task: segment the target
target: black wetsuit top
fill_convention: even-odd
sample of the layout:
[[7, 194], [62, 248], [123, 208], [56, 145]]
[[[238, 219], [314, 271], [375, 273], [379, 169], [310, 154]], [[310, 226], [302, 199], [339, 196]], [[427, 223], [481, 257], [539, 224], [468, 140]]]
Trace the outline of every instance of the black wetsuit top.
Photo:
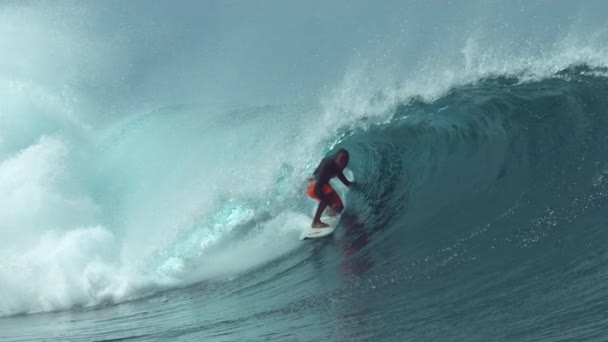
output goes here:
[[322, 189], [324, 184], [328, 184], [330, 179], [337, 176], [347, 187], [350, 183], [343, 174], [343, 169], [339, 169], [334, 161], [333, 156], [330, 156], [325, 158], [321, 161], [319, 165], [313, 173], [316, 183], [314, 191], [315, 195], [323, 202], [331, 206], [331, 201], [329, 196], [323, 193]]

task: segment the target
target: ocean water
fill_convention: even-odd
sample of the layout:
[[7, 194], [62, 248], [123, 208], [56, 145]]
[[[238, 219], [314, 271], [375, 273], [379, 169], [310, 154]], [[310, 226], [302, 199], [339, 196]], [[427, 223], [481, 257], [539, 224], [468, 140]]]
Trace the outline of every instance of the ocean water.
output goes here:
[[[603, 341], [608, 339], [608, 230], [608, 6], [602, 1], [419, 2], [315, 1], [308, 2], [194, 1], [122, 1], [86, 2], [8, 1], [0, 3], [0, 294], [0, 341]], [[316, 204], [304, 194], [307, 179], [322, 157], [340, 147], [351, 151], [347, 175], [358, 183], [352, 190], [334, 182], [346, 205], [335, 233], [329, 238], [299, 242], [298, 235], [310, 222]]]

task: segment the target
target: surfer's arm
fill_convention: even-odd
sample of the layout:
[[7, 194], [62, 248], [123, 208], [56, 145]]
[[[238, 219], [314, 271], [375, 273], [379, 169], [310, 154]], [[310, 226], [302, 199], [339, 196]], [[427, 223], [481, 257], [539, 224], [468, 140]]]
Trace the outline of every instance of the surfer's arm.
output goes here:
[[350, 181], [349, 181], [341, 171], [337, 176], [344, 185], [348, 187], [352, 185], [354, 183]]

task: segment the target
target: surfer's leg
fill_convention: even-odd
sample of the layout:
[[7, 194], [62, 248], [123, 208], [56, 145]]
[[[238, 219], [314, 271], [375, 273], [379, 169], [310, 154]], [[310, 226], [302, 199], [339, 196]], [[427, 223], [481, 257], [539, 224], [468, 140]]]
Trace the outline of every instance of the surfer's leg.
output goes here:
[[336, 214], [340, 214], [342, 212], [344, 208], [343, 203], [340, 198], [336, 192], [334, 192], [331, 199], [331, 210], [335, 212]]
[[329, 225], [322, 222], [321, 222], [320, 218], [324, 210], [326, 209], [327, 205], [326, 203], [320, 202], [314, 217], [311, 227], [314, 228], [324, 228], [329, 226]]
[[339, 196], [335, 190], [328, 184], [323, 185], [323, 190], [324, 194], [328, 196], [330, 201], [328, 213], [330, 216], [334, 216], [339, 214], [342, 212], [343, 208], [343, 204]]

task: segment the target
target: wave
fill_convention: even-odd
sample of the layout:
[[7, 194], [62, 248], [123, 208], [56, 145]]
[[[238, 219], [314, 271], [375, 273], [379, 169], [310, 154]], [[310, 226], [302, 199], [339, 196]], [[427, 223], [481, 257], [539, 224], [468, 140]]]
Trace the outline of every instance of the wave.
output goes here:
[[432, 102], [412, 101], [397, 107], [391, 122], [352, 134], [343, 144], [353, 152], [353, 168], [358, 175], [364, 175], [360, 191], [349, 194], [350, 209], [366, 232], [384, 249], [407, 249], [408, 258], [419, 261], [394, 268], [404, 278], [447, 272], [456, 267], [467, 273], [490, 267], [498, 268], [504, 257], [526, 263], [542, 263], [559, 245], [568, 256], [586, 248], [601, 235], [601, 223], [606, 220], [602, 211], [608, 200], [606, 133], [607, 125], [606, 106], [607, 80], [603, 70], [579, 66], [566, 69], [549, 78], [530, 82], [511, 77], [488, 78], [469, 85], [452, 89], [449, 94]]
[[[387, 119], [370, 126], [368, 118], [358, 119], [359, 126], [345, 127], [328, 135], [324, 130], [313, 140], [306, 130], [301, 108], [273, 107], [256, 108], [215, 115], [193, 106], [168, 108], [125, 121], [111, 128], [95, 143], [97, 172], [90, 173], [85, 195], [59, 196], [56, 185], [46, 179], [62, 180], [69, 145], [57, 137], [46, 137], [2, 164], [2, 179], [11, 179], [13, 200], [27, 191], [36, 191], [43, 204], [58, 216], [54, 225], [81, 228], [49, 231], [22, 256], [8, 253], [1, 271], [4, 286], [3, 315], [119, 301], [146, 295], [168, 287], [180, 287], [207, 279], [221, 279], [255, 268], [298, 248], [297, 228], [306, 225], [312, 206], [301, 194], [302, 181], [324, 149], [311, 154], [319, 146], [344, 146], [352, 152], [351, 170], [358, 176], [359, 190], [348, 193], [347, 221], [365, 227], [364, 231], [400, 241], [415, 255], [432, 255], [445, 261], [446, 254], [436, 248], [461, 249], [454, 261], [483, 257], [481, 250], [502, 245], [526, 249], [561, 234], [577, 217], [585, 217], [604, 205], [608, 192], [604, 112], [607, 84], [603, 68], [572, 67], [539, 82], [510, 77], [487, 78], [451, 89], [446, 95], [429, 102], [416, 97], [398, 104]], [[11, 213], [23, 228], [32, 202]], [[8, 174], [22, 173], [23, 182]], [[83, 225], [88, 219], [101, 225]], [[228, 126], [234, 130], [228, 133], [220, 128]], [[30, 222], [31, 230], [41, 223]], [[22, 172], [37, 169], [37, 174]], [[483, 240], [472, 245], [471, 239]]]
[[[333, 4], [329, 10], [347, 16], [360, 31], [321, 30], [334, 24], [334, 18], [319, 18], [319, 35], [288, 25], [280, 33], [264, 24], [254, 33], [222, 4], [190, 4], [193, 13], [206, 13], [227, 25], [205, 22], [204, 34], [191, 28], [205, 20], [181, 14], [182, 9], [159, 5], [135, 18], [114, 11], [116, 3], [52, 5], [48, 3], [4, 4], [0, 13], [0, 48], [7, 52], [0, 67], [0, 94], [4, 100], [0, 123], [0, 258], [0, 316], [123, 301], [203, 281], [233, 278], [284, 257], [301, 248], [296, 231], [307, 222], [313, 205], [302, 193], [303, 183], [321, 157], [336, 147], [346, 147], [353, 154], [351, 167], [361, 187], [345, 194], [349, 209], [343, 221], [383, 241], [401, 241], [414, 261], [430, 257], [438, 263], [464, 261], [452, 252], [478, 259], [489, 246], [503, 245], [529, 249], [549, 239], [563, 239], [560, 230], [576, 217], [587, 217], [604, 204], [606, 171], [604, 102], [606, 82], [605, 31], [580, 19], [548, 35], [540, 21], [520, 30], [489, 18], [478, 27], [460, 24], [469, 18], [451, 18], [458, 29], [428, 25], [425, 16], [407, 22], [398, 16], [403, 13], [390, 6], [391, 21], [360, 3], [346, 9]], [[269, 35], [293, 50], [287, 57], [278, 53], [263, 38]], [[153, 25], [154, 10], [169, 15], [172, 25]], [[453, 6], [430, 4], [408, 9], [414, 17], [434, 6]], [[413, 266], [394, 269], [405, 277]], [[346, 237], [355, 240], [364, 235], [358, 230]], [[455, 10], [467, 12], [468, 7], [457, 3]], [[426, 39], [415, 40], [417, 31]], [[462, 239], [485, 240], [465, 243]]]

